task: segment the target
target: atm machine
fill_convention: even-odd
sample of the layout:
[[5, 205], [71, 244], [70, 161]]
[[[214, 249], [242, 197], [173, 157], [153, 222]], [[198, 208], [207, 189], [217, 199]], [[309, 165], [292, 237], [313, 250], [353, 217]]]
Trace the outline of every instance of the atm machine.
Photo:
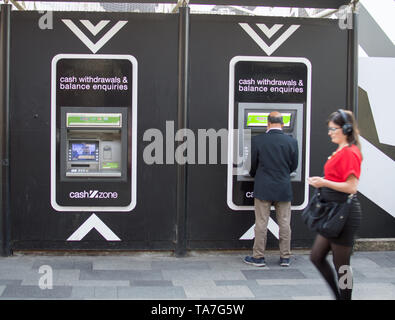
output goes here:
[[115, 112], [114, 108], [108, 109], [98, 108], [93, 112], [88, 108], [62, 108], [62, 120], [60, 145], [61, 173], [61, 181], [72, 181], [78, 178], [88, 178], [92, 179], [109, 178], [125, 181], [126, 177], [127, 149], [127, 116], [126, 109], [119, 109]]
[[308, 185], [306, 181], [309, 172], [311, 77], [311, 64], [306, 58], [277, 57], [245, 56], [237, 56], [230, 60], [229, 71], [229, 126], [227, 186], [227, 204], [233, 211], [254, 210], [254, 179], [249, 175], [250, 163], [251, 141], [252, 137], [266, 132], [268, 115], [273, 111], [279, 111], [282, 115], [284, 124], [283, 129], [284, 133], [293, 136], [298, 142], [298, 168], [290, 174], [293, 193], [292, 210], [302, 210], [308, 203]]
[[113, 107], [109, 108], [101, 107], [96, 108], [88, 107], [60, 107], [60, 125], [57, 156], [56, 189], [56, 204], [64, 210], [77, 210], [81, 211], [94, 209], [120, 210], [114, 208], [121, 206], [126, 206], [131, 202], [130, 171], [128, 164], [130, 157], [130, 151], [128, 137], [128, 109], [124, 107]]
[[[239, 103], [238, 118], [238, 126], [243, 129], [238, 131], [238, 158], [241, 159], [238, 168], [237, 181], [253, 181], [253, 178], [249, 174], [249, 159], [252, 137], [266, 132], [267, 128], [267, 118], [271, 111], [278, 111], [281, 113], [283, 120], [283, 132], [298, 140], [299, 156], [298, 163], [302, 163], [302, 147], [301, 143], [303, 140], [303, 104], [283, 103]], [[291, 181], [301, 181], [301, 166], [299, 165], [295, 172], [291, 173]]]

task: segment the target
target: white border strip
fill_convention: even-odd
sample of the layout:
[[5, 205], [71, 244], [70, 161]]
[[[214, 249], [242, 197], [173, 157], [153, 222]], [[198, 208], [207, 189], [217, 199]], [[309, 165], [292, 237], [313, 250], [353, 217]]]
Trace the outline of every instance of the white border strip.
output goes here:
[[[138, 63], [135, 57], [128, 55], [108, 55], [86, 54], [58, 54], [52, 59], [51, 82], [51, 164], [50, 168], [51, 172], [51, 206], [57, 211], [65, 211], [70, 212], [74, 211], [119, 212], [129, 212], [135, 208], [137, 203], [137, 150], [137, 99]], [[132, 149], [131, 184], [131, 201], [129, 205], [117, 207], [95, 207], [61, 206], [56, 201], [56, 68], [57, 62], [61, 59], [108, 59], [129, 60], [132, 64], [133, 68], [132, 73], [132, 138], [131, 136]]]
[[233, 132], [234, 128], [234, 90], [235, 72], [234, 72], [236, 63], [241, 61], [262, 62], [295, 62], [304, 63], [307, 67], [307, 80], [306, 119], [306, 124], [305, 137], [306, 141], [305, 156], [305, 188], [304, 192], [305, 194], [303, 204], [296, 206], [291, 206], [291, 210], [303, 210], [308, 204], [309, 186], [306, 181], [309, 176], [310, 170], [310, 139], [311, 105], [311, 64], [309, 60], [305, 58], [293, 57], [272, 57], [250, 56], [236, 56], [231, 59], [229, 66], [229, 113], [228, 126], [229, 130], [228, 139], [228, 157], [227, 180], [227, 205], [233, 210], [239, 211], [254, 210], [254, 206], [239, 206], [233, 203], [232, 195], [233, 191], [233, 142], [234, 136]]

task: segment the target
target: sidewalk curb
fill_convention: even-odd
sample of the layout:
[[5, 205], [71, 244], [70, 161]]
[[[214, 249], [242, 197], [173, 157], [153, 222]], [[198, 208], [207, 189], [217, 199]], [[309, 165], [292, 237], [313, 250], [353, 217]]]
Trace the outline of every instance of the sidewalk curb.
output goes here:
[[[172, 257], [175, 256], [174, 252], [170, 250], [120, 250], [17, 250], [13, 252], [13, 256], [23, 255], [64, 256], [143, 256]], [[368, 238], [364, 239], [356, 239], [354, 247], [354, 251], [395, 251], [395, 238]], [[188, 250], [185, 257], [193, 257], [205, 255], [246, 255], [251, 253], [251, 249], [195, 249], [191, 250]], [[292, 254], [309, 254], [312, 247], [297, 247], [292, 249]], [[269, 248], [266, 250], [269, 255], [278, 253], [278, 249]]]
[[357, 251], [395, 251], [395, 238], [367, 238], [365, 239], [357, 239], [355, 243], [354, 250]]

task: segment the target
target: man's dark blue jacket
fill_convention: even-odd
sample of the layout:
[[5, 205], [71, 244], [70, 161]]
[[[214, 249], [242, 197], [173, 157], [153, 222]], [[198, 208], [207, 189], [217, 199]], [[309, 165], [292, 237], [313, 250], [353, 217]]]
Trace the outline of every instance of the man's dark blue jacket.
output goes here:
[[283, 133], [282, 130], [273, 129], [268, 132], [253, 137], [251, 143], [251, 163], [250, 176], [255, 177], [254, 188], [254, 197], [261, 200], [276, 201], [292, 201], [292, 190], [290, 178], [290, 173], [296, 170], [298, 163], [298, 147], [297, 140]]

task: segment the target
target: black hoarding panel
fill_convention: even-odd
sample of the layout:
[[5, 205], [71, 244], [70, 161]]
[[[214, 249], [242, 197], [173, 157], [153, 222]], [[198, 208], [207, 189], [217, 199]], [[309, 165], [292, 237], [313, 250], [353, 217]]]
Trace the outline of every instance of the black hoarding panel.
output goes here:
[[[176, 237], [176, 184], [175, 133], [177, 114], [177, 49], [178, 15], [111, 13], [53, 13], [53, 25], [43, 28], [43, 15], [35, 12], [12, 12], [11, 73], [11, 237], [13, 249], [173, 249]], [[245, 123], [238, 120], [247, 114], [248, 108], [263, 118], [266, 111], [278, 107], [289, 119], [289, 131], [301, 141], [300, 173], [294, 176], [294, 200], [291, 226], [293, 247], [309, 245], [313, 237], [301, 220], [299, 215], [312, 191], [305, 183], [305, 176], [322, 175], [323, 165], [335, 147], [327, 137], [326, 120], [330, 113], [346, 105], [348, 31], [340, 28], [335, 20], [262, 17], [192, 15], [190, 41], [190, 84], [189, 127], [196, 146], [194, 153], [188, 145], [187, 190], [187, 234], [188, 248], [250, 248], [253, 235], [254, 215], [252, 205], [251, 181], [237, 179], [229, 168], [229, 151], [233, 145], [228, 143], [228, 133]], [[360, 233], [362, 237], [393, 234], [392, 219], [369, 199], [360, 195], [365, 218]], [[120, 161], [112, 159], [108, 142], [118, 139], [128, 147], [119, 152]], [[277, 247], [275, 214], [269, 226], [268, 247]], [[361, 129], [371, 128], [372, 118], [370, 108], [362, 108]], [[94, 167], [98, 158], [103, 164], [102, 171], [89, 172], [88, 165]], [[101, 81], [108, 82], [99, 92], [88, 91]], [[105, 128], [111, 117], [118, 119], [118, 124]], [[91, 138], [97, 132], [104, 132], [102, 140]], [[381, 146], [383, 152], [390, 152], [386, 146]], [[73, 143], [62, 143], [66, 138]], [[106, 141], [101, 150], [100, 141]]]
[[[309, 123], [303, 123], [304, 130], [310, 125], [310, 132], [304, 131], [311, 147], [307, 147], [309, 164], [307, 175], [320, 175], [326, 158], [333, 150], [326, 133], [326, 118], [333, 111], [346, 104], [347, 54], [347, 31], [339, 28], [336, 21], [286, 18], [252, 17], [192, 16], [191, 23], [191, 77], [190, 128], [197, 134], [198, 130], [213, 128], [216, 132], [229, 128], [229, 105], [232, 100], [231, 93], [235, 86], [235, 82], [230, 80], [232, 74], [231, 61], [235, 59], [254, 61], [264, 60], [297, 59], [311, 65], [311, 88], [306, 87], [311, 95], [311, 113]], [[227, 159], [221, 164], [199, 164], [188, 167], [188, 242], [190, 248], [250, 248], [253, 237], [254, 214], [252, 209], [230, 207], [228, 204], [229, 194], [235, 190], [228, 189]], [[294, 209], [292, 217], [292, 240], [294, 246], [307, 246], [314, 237], [301, 222], [299, 215], [302, 205], [298, 209]], [[277, 246], [275, 224], [269, 224], [268, 246]], [[255, 62], [250, 62], [248, 67], [256, 68]], [[297, 76], [294, 80], [304, 79], [302, 75]], [[221, 151], [218, 146], [218, 158]], [[312, 191], [307, 186], [307, 192]], [[255, 97], [250, 94], [251, 100]]]
[[[176, 174], [175, 165], [147, 165], [143, 158], [145, 148], [149, 142], [143, 142], [144, 133], [153, 127], [165, 132], [166, 120], [176, 119], [177, 91], [177, 17], [172, 15], [84, 13], [53, 12], [53, 27], [41, 29], [43, 15], [36, 12], [12, 12], [11, 134], [12, 173], [11, 180], [12, 244], [15, 249], [173, 249], [176, 199], [175, 188]], [[130, 203], [129, 199], [117, 204], [117, 197], [108, 200], [108, 193], [94, 204], [95, 208], [89, 210], [90, 201], [96, 200], [104, 185], [94, 177], [80, 178], [75, 187], [87, 181], [96, 181], [97, 185], [85, 190], [91, 199], [76, 199], [73, 192], [73, 207], [77, 202], [85, 210], [68, 210], [69, 200], [62, 201], [63, 211], [56, 211], [51, 205], [51, 148], [51, 135], [55, 143], [62, 139], [60, 130], [52, 132], [53, 97], [51, 90], [55, 61], [60, 56], [68, 58], [72, 55], [79, 55], [69, 68], [70, 76], [81, 77], [89, 76], [93, 79], [117, 79], [121, 74], [135, 81], [137, 94], [130, 92], [125, 96], [114, 97], [107, 101], [111, 94], [103, 93], [99, 100], [85, 92], [74, 90], [76, 100], [70, 100], [70, 95], [59, 101], [68, 113], [72, 107], [81, 107], [76, 111], [84, 113], [88, 107], [100, 112], [99, 116], [108, 112], [119, 114], [131, 121], [125, 128], [136, 128], [137, 138], [134, 152], [132, 131], [127, 131], [127, 152], [135, 153], [136, 173], [130, 176], [131, 169], [127, 169], [126, 184], [135, 179], [136, 203], [128, 211], [117, 209], [117, 205], [124, 206]], [[130, 110], [134, 98], [137, 103], [135, 119], [122, 109]], [[118, 63], [117, 56], [133, 56], [136, 62], [133, 66], [125, 59]], [[122, 177], [103, 180], [114, 185], [122, 181]], [[127, 156], [127, 167], [133, 167], [133, 153]], [[99, 64], [108, 62], [111, 68], [103, 72]], [[90, 67], [89, 63], [100, 56], [105, 58]], [[105, 169], [110, 171], [118, 166], [112, 161]], [[83, 74], [76, 74], [76, 63], [82, 63], [80, 70]], [[137, 65], [135, 80], [129, 73]], [[66, 150], [63, 150], [55, 155], [66, 158]], [[108, 157], [110, 151], [107, 147], [104, 151]], [[96, 156], [84, 154], [86, 158]], [[57, 71], [67, 73], [63, 68]], [[96, 116], [95, 121], [103, 121]], [[67, 91], [63, 90], [58, 98]], [[59, 173], [59, 166], [54, 169]]]

